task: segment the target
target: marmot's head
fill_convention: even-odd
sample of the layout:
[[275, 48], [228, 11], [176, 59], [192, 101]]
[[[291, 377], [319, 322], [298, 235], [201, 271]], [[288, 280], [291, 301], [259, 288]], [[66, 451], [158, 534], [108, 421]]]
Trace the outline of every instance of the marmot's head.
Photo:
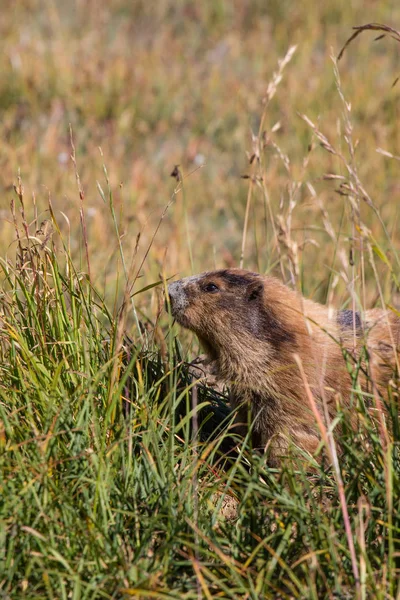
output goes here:
[[215, 357], [222, 351], [236, 350], [245, 353], [250, 343], [254, 349], [254, 343], [265, 343], [277, 349], [284, 343], [293, 341], [293, 333], [285, 327], [274, 304], [272, 288], [278, 284], [275, 280], [249, 271], [238, 269], [229, 269], [209, 272], [186, 278], [170, 284], [168, 288], [172, 314], [180, 324], [196, 333], [206, 350]]

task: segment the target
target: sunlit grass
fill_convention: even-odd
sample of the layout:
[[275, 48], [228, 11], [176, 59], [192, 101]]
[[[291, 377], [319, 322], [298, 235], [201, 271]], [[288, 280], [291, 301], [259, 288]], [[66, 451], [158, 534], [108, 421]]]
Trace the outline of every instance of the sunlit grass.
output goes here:
[[[139, 253], [143, 254], [175, 185], [169, 176], [175, 164], [180, 164], [185, 178], [188, 229], [194, 253], [193, 268], [196, 272], [211, 264], [222, 265], [239, 263], [248, 181], [239, 178], [250, 172], [245, 150], [252, 154], [251, 131], [257, 133], [269, 81], [280, 57], [294, 44], [298, 49], [266, 114], [263, 129], [290, 159], [290, 174], [271, 145], [266, 149], [263, 176], [274, 213], [289, 202], [288, 184], [302, 181], [293, 218], [293, 235], [299, 246], [312, 237], [319, 245], [317, 265], [314, 248], [307, 243], [300, 252], [308, 274], [305, 283], [309, 294], [339, 266], [326, 234], [319, 205], [307, 186], [310, 182], [328, 213], [335, 231], [345, 238], [350, 233], [343, 218], [344, 203], [334, 190], [336, 186], [319, 180], [325, 172], [343, 174], [340, 162], [317, 146], [309, 154], [312, 132], [296, 113], [306, 114], [337, 147], [343, 143], [342, 107], [335, 86], [330, 53], [337, 53], [351, 33], [351, 26], [367, 21], [400, 22], [400, 8], [389, 3], [339, 1], [334, 7], [311, 3], [257, 2], [249, 4], [220, 2], [199, 6], [189, 1], [175, 4], [163, 0], [150, 10], [143, 2], [128, 3], [114, 0], [100, 9], [87, 3], [50, 3], [40, 9], [36, 1], [23, 2], [3, 16], [2, 53], [0, 152], [3, 186], [1, 243], [4, 251], [13, 238], [13, 229], [6, 221], [11, 189], [20, 168], [28, 198], [34, 192], [40, 212], [46, 211], [48, 194], [56, 211], [64, 211], [72, 228], [71, 249], [75, 257], [79, 254], [79, 210], [69, 132], [72, 124], [79, 172], [84, 192], [94, 278], [107, 294], [115, 279], [118, 244], [96, 183], [105, 187], [103, 160], [107, 167], [126, 254], [130, 257], [140, 232]], [[397, 123], [398, 86], [391, 87], [397, 75], [398, 44], [389, 38], [374, 43], [372, 31], [357, 39], [341, 61], [341, 74], [347, 101], [351, 103], [357, 164], [364, 185], [394, 232], [397, 225], [397, 163], [376, 153], [377, 146], [396, 154], [399, 138]], [[142, 272], [148, 284], [154, 281], [163, 265], [168, 273], [189, 274], [192, 269], [187, 241], [183, 202], [181, 194], [166, 215]], [[264, 197], [258, 193], [250, 214], [250, 227], [258, 234], [249, 236], [244, 259], [247, 267], [271, 268], [275, 263], [273, 240], [266, 235]], [[376, 232], [375, 215], [363, 206], [363, 221]], [[66, 234], [68, 225], [60, 218], [60, 225]], [[308, 156], [308, 167], [304, 176], [303, 161]], [[115, 240], [105, 247], [104, 239]]]
[[[60, 261], [48, 242], [21, 236], [19, 250], [26, 259], [15, 266], [3, 261], [0, 381], [1, 448], [2, 592], [5, 597], [88, 598], [140, 597], [315, 598], [327, 597], [355, 598], [355, 584], [335, 475], [327, 463], [294, 457], [273, 470], [267, 466], [267, 455], [254, 454], [243, 442], [231, 456], [228, 470], [223, 469], [224, 433], [216, 437], [216, 426], [227, 418], [223, 398], [199, 387], [195, 396], [172, 336], [168, 335], [170, 359], [156, 348], [140, 349], [126, 339], [118, 346], [118, 319], [114, 319], [81, 273], [76, 272], [68, 254]], [[361, 598], [397, 598], [400, 488], [398, 456], [399, 425], [396, 399], [388, 426], [394, 440], [384, 452], [379, 434], [358, 398], [359, 430], [347, 429], [348, 415], [340, 414], [342, 455], [340, 462], [360, 576], [357, 595]]]
[[[29, 0], [2, 15], [0, 103], [0, 160], [2, 166], [0, 336], [0, 593], [6, 598], [260, 598], [399, 599], [400, 505], [398, 396], [393, 391], [384, 433], [372, 421], [360, 393], [353, 393], [360, 428], [349, 429], [347, 411], [339, 412], [340, 440], [339, 472], [330, 466], [324, 446], [315, 461], [293, 449], [293, 456], [276, 469], [268, 467], [268, 456], [255, 453], [244, 440], [235, 449], [226, 397], [193, 382], [186, 366], [198, 349], [191, 336], [175, 329], [164, 308], [163, 286], [173, 275], [237, 264], [275, 274], [310, 297], [335, 305], [362, 309], [378, 304], [399, 311], [397, 86], [399, 45], [391, 38], [373, 42], [373, 32], [365, 32], [348, 47], [338, 67], [335, 58], [355, 25], [371, 20], [399, 24], [400, 8], [381, 3], [339, 0], [334, 6], [279, 2], [148, 3], [113, 0], [100, 8], [96, 3], [39, 3]], [[350, 527], [354, 558], [345, 526]]]

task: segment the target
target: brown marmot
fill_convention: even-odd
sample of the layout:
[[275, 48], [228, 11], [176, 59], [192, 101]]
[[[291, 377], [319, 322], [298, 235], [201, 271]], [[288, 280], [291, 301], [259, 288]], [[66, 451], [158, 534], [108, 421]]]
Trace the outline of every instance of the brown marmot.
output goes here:
[[270, 444], [271, 459], [282, 454], [290, 438], [303, 449], [313, 452], [319, 444], [319, 435], [314, 416], [311, 411], [298, 365], [294, 359], [295, 353], [299, 356], [312, 393], [321, 415], [328, 409], [330, 418], [334, 418], [339, 401], [349, 406], [352, 401], [352, 369], [358, 369], [358, 379], [367, 405], [374, 407], [374, 395], [387, 398], [387, 388], [398, 368], [400, 355], [400, 320], [393, 312], [379, 309], [367, 310], [362, 319], [360, 313], [349, 310], [335, 311], [303, 297], [274, 278], [239, 269], [227, 269], [208, 272], [169, 284], [168, 289], [172, 314], [180, 324], [196, 333], [209, 359], [214, 372], [230, 389], [232, 407], [237, 410], [237, 427], [243, 435], [248, 431], [250, 406], [253, 446], [263, 448]]

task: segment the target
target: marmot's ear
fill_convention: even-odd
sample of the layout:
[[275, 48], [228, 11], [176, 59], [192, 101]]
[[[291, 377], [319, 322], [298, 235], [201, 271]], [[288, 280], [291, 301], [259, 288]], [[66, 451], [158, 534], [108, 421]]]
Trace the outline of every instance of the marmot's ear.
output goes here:
[[253, 301], [257, 299], [262, 296], [264, 287], [262, 282], [258, 281], [257, 281], [248, 286], [247, 291], [247, 297], [248, 301]]

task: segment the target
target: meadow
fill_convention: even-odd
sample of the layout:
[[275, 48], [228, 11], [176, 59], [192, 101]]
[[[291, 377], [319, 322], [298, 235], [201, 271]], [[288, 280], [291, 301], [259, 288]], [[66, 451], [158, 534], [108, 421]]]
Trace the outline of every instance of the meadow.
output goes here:
[[[338, 412], [343, 452], [338, 461], [306, 459], [295, 449], [279, 468], [268, 467], [268, 456], [253, 452], [248, 439], [226, 457], [230, 416], [225, 396], [193, 383], [186, 364], [202, 352], [193, 336], [177, 328], [163, 306], [167, 280], [214, 268], [239, 266], [275, 275], [310, 298], [340, 308], [362, 309], [381, 305], [399, 313], [399, 99], [400, 7], [397, 2], [338, 0], [334, 3], [246, 0], [195, 3], [191, 0], [73, 2], [21, 0], [3, 11], [0, 26], [0, 278], [0, 598], [79, 598], [386, 599], [400, 600], [400, 493], [398, 396], [391, 394], [386, 421], [379, 427], [371, 420], [355, 377], [352, 410], [359, 414], [359, 430], [348, 429], [345, 409]], [[366, 28], [339, 54], [356, 27], [368, 23], [387, 24]], [[335, 455], [335, 443], [328, 449], [321, 443], [320, 456]]]

